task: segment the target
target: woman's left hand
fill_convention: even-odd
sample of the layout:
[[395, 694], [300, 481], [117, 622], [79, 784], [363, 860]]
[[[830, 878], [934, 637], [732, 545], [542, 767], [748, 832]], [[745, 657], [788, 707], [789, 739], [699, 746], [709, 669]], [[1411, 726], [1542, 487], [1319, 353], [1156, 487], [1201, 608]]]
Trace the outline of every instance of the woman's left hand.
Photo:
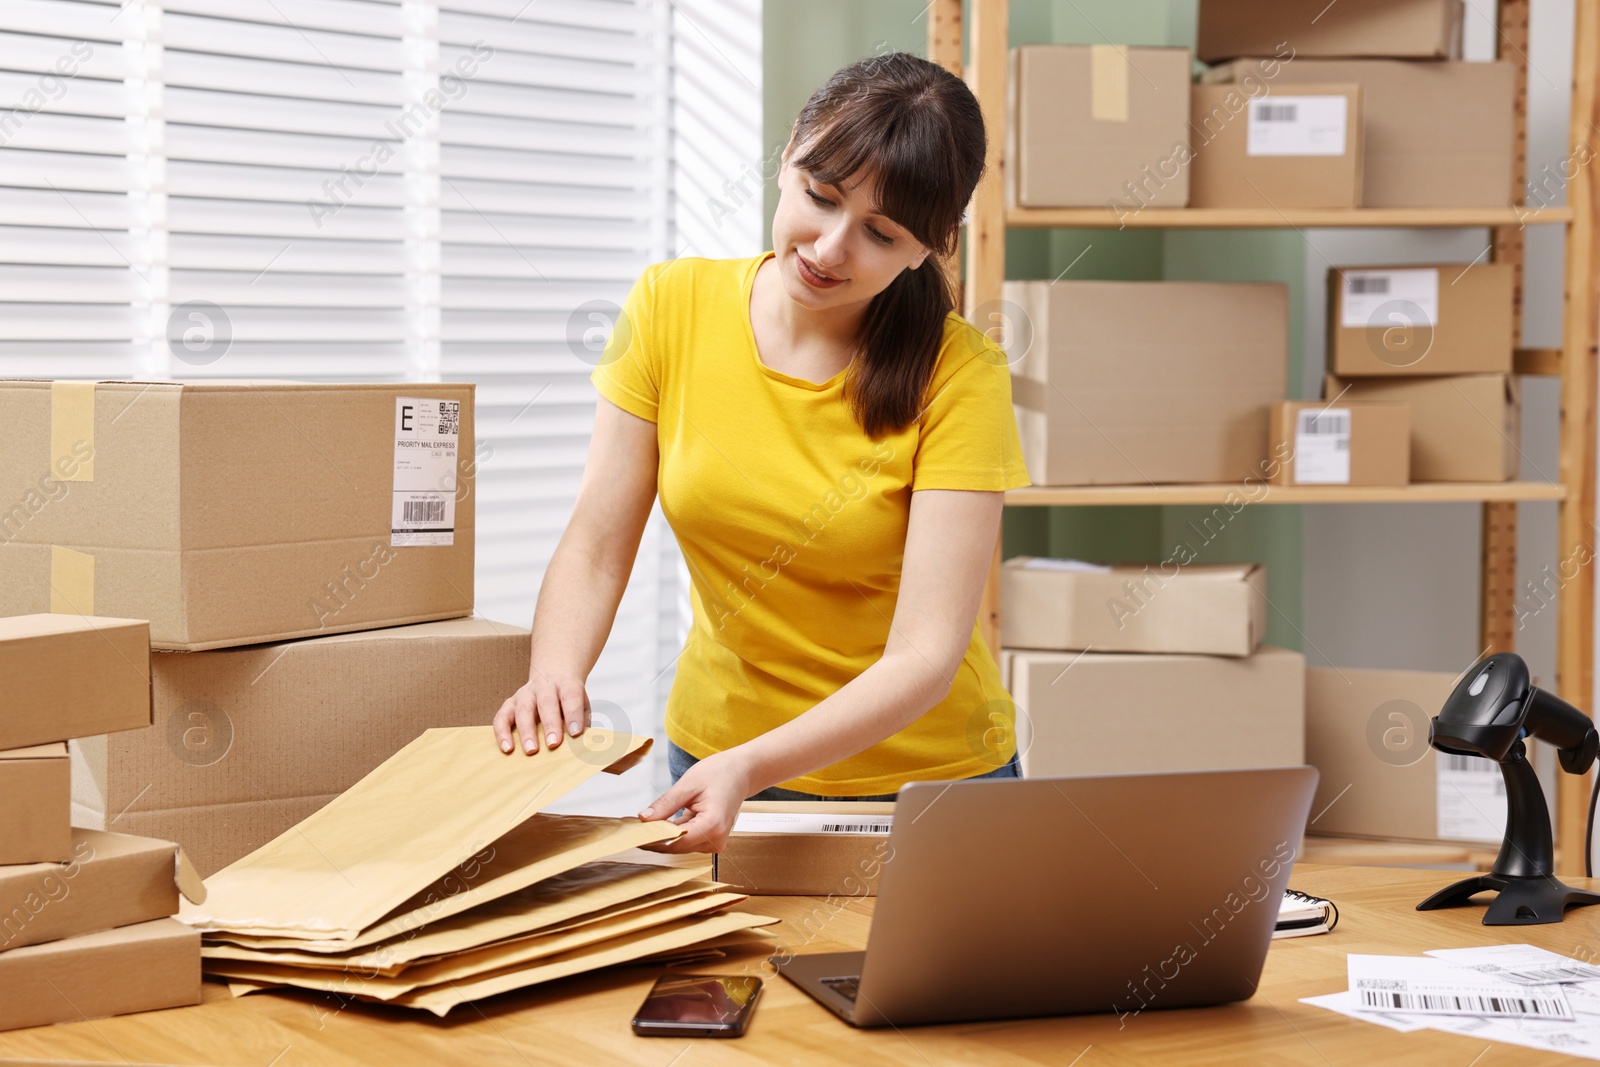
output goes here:
[[685, 834], [676, 840], [649, 846], [652, 850], [668, 853], [720, 852], [726, 843], [741, 805], [750, 793], [749, 781], [740, 756], [733, 750], [713, 754], [693, 764], [669, 790], [639, 814], [643, 821], [670, 819], [681, 809], [687, 809], [687, 815], [674, 821], [685, 829]]

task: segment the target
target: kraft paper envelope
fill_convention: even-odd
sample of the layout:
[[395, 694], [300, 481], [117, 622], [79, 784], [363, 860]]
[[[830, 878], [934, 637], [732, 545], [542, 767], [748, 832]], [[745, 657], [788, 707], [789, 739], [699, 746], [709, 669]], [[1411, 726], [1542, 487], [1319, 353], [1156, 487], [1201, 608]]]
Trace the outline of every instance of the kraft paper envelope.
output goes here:
[[182, 909], [179, 918], [201, 929], [311, 938], [352, 938], [543, 808], [603, 769], [617, 774], [641, 760], [652, 741], [597, 728], [531, 756], [501, 753], [490, 725], [428, 730], [334, 800], [274, 840], [207, 879], [208, 901]]
[[405, 994], [386, 1003], [425, 1008], [442, 1017], [458, 1004], [621, 963], [633, 961], [712, 940], [735, 931], [754, 933], [756, 927], [774, 924], [781, 920], [774, 917], [733, 912], [709, 917], [685, 920], [570, 952], [523, 967], [515, 967], [461, 981], [450, 982]]
[[682, 901], [646, 911], [595, 922], [561, 934], [519, 940], [459, 954], [431, 963], [407, 968], [401, 975], [387, 977], [354, 970], [333, 971], [227, 960], [210, 960], [205, 967], [210, 972], [232, 978], [275, 981], [299, 987], [387, 1001], [425, 986], [446, 983], [519, 966], [592, 945], [704, 915], [747, 899], [742, 894], [728, 893]]
[[550, 934], [630, 911], [720, 890], [721, 883], [662, 874], [673, 868], [643, 868], [640, 875], [624, 869], [625, 878], [609, 873], [609, 882], [598, 881], [590, 868], [634, 865], [589, 865], [450, 919], [375, 946], [337, 954], [313, 953], [290, 949], [259, 949], [221, 942], [208, 942], [202, 946], [202, 956], [209, 958], [394, 974], [411, 964], [517, 938]]
[[281, 948], [303, 952], [344, 953], [404, 935], [631, 847], [634, 843], [673, 840], [684, 832], [670, 823], [586, 816], [541, 814], [534, 817], [477, 854], [465, 870], [454, 871], [419, 893], [357, 937], [346, 939], [308, 940], [300, 938], [255, 936], [228, 931], [207, 932], [207, 936], [254, 948], [268, 949]]

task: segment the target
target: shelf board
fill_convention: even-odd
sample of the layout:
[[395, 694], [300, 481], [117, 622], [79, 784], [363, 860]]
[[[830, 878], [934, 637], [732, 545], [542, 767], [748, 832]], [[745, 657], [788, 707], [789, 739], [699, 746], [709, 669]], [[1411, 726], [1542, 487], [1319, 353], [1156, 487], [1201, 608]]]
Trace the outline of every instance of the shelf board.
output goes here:
[[1010, 490], [1004, 495], [1007, 506], [1218, 505], [1243, 501], [1270, 504], [1478, 502], [1503, 501], [1559, 501], [1565, 498], [1565, 487], [1555, 483], [1510, 481], [1493, 483], [1418, 483], [1402, 487], [1280, 486], [1255, 483], [1247, 487], [1237, 483], [1186, 485], [1117, 485], [1034, 487]]
[[1347, 227], [1399, 228], [1420, 227], [1467, 227], [1567, 223], [1574, 217], [1569, 207], [1523, 208], [1507, 206], [1476, 208], [1374, 208], [1334, 209], [1170, 208], [1121, 211], [1109, 208], [1008, 208], [1005, 217], [1008, 228], [1284, 228]]

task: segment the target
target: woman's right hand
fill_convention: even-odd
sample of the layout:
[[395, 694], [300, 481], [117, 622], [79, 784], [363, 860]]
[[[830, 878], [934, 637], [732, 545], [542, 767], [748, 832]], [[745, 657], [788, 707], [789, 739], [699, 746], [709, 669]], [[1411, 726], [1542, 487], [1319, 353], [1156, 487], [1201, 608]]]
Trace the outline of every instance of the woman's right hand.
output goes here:
[[522, 741], [526, 754], [538, 752], [541, 737], [548, 748], [558, 747], [563, 736], [579, 736], [591, 723], [591, 711], [583, 679], [575, 675], [559, 675], [537, 671], [534, 676], [505, 701], [493, 719], [494, 730], [501, 752], [510, 753], [513, 747], [513, 728]]

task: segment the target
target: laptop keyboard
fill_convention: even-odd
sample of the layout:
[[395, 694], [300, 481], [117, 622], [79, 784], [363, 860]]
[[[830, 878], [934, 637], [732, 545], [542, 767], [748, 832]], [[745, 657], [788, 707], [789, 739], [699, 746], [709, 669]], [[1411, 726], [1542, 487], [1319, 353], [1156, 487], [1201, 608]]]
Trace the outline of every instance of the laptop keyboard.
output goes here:
[[827, 978], [822, 979], [822, 983], [831, 989], [840, 994], [853, 1003], [857, 1000], [859, 985], [859, 976], [847, 976], [843, 977]]

